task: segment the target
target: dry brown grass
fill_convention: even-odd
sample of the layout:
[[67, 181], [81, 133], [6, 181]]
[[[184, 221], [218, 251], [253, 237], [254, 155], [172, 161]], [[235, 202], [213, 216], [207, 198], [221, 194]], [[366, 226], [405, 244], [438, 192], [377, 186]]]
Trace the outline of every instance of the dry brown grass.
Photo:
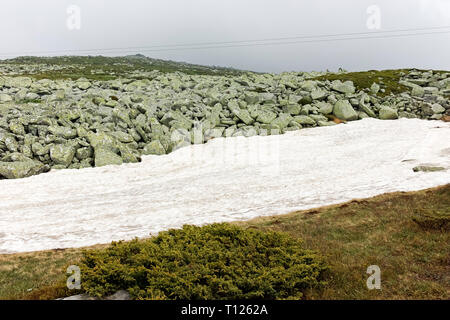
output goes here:
[[[19, 299], [42, 300], [53, 299], [71, 294], [74, 292], [69, 292], [65, 286], [65, 281], [67, 277], [65, 271], [69, 265], [77, 263], [81, 257], [82, 253], [82, 248], [75, 248], [71, 249], [61, 249], [24, 253], [0, 255], [0, 299]], [[90, 248], [99, 248], [104, 247], [107, 245], [98, 245]]]
[[[287, 215], [256, 219], [240, 223], [242, 227], [281, 231], [303, 239], [306, 247], [319, 251], [325, 256], [330, 266], [329, 283], [326, 289], [320, 292], [309, 292], [309, 299], [448, 299], [450, 295], [450, 233], [446, 230], [431, 230], [422, 227], [413, 221], [419, 211], [446, 213], [450, 220], [450, 185], [418, 192], [405, 193], [402, 192], [387, 194], [368, 199], [351, 201], [343, 204], [292, 213]], [[365, 271], [369, 265], [378, 265], [381, 269], [382, 290], [367, 290], [366, 283], [368, 276]]]

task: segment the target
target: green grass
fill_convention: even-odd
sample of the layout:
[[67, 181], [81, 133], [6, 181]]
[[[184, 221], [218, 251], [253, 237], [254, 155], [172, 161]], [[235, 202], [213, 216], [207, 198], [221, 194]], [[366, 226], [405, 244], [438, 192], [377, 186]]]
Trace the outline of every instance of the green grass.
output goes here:
[[77, 261], [81, 255], [79, 249], [70, 249], [66, 250], [57, 250], [8, 255], [0, 255], [0, 299], [51, 299], [69, 294], [64, 285], [65, 276], [64, 271], [67, 267], [69, 261]]
[[[319, 252], [324, 258], [330, 270], [325, 274], [328, 284], [325, 289], [306, 292], [307, 299], [448, 299], [450, 290], [450, 233], [446, 229], [423, 227], [414, 221], [418, 215], [448, 215], [450, 206], [450, 184], [442, 187], [407, 193], [402, 192], [382, 195], [368, 199], [352, 201], [348, 203], [265, 218], [260, 218], [236, 224], [244, 228], [285, 232], [294, 237], [302, 239], [305, 248]], [[70, 293], [62, 287], [66, 278], [65, 269], [68, 265], [77, 263], [81, 256], [82, 249], [70, 249], [62, 251], [50, 251], [24, 254], [0, 255], [0, 298], [33, 299], [51, 299]], [[375, 264], [381, 267], [381, 290], [368, 290], [366, 286], [367, 274], [367, 267]], [[34, 288], [30, 293], [26, 290], [30, 288]]]
[[[283, 231], [304, 240], [306, 248], [316, 250], [325, 256], [330, 268], [329, 285], [325, 290], [313, 292], [308, 295], [311, 299], [448, 299], [450, 287], [450, 232], [441, 228], [424, 228], [415, 222], [418, 211], [433, 215], [437, 215], [448, 222], [450, 203], [450, 185], [440, 188], [411, 193], [398, 193], [383, 195], [370, 199], [353, 201], [345, 204], [289, 214], [285, 216], [258, 219], [242, 223], [243, 227]], [[368, 276], [365, 272], [369, 265], [378, 265], [381, 269], [382, 290], [367, 290], [365, 283]]]

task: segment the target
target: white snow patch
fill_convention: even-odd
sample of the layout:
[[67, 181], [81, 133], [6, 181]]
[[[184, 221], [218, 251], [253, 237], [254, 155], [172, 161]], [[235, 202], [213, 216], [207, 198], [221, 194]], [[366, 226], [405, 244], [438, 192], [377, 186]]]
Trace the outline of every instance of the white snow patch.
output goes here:
[[[178, 228], [185, 224], [201, 224], [248, 219], [259, 216], [282, 214], [297, 210], [344, 202], [352, 199], [369, 197], [388, 192], [418, 190], [450, 183], [450, 124], [439, 121], [429, 121], [414, 119], [387, 121], [366, 119], [345, 124], [301, 130], [278, 136], [216, 139], [206, 144], [187, 147], [165, 156], [147, 156], [142, 163], [77, 170], [56, 171], [24, 179], [0, 181], [0, 253], [7, 253], [84, 246], [137, 237], [143, 237], [171, 228]], [[425, 173], [413, 172], [412, 168], [420, 163], [445, 167], [445, 171]]]

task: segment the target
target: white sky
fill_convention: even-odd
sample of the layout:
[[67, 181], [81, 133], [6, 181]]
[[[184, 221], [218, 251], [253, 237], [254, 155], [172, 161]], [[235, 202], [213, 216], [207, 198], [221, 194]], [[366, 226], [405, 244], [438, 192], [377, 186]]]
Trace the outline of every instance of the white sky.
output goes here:
[[[312, 35], [337, 34], [374, 31], [367, 28], [368, 15], [366, 11], [370, 5], [377, 5], [381, 10], [381, 31], [397, 29], [424, 28], [450, 25], [450, 0], [254, 0], [42, 0], [38, 1], [22, 0], [2, 0], [0, 8], [0, 56], [5, 59], [7, 54], [26, 55], [32, 53], [43, 55], [49, 51], [64, 51], [109, 48], [142, 47], [158, 45], [247, 40]], [[140, 50], [115, 51], [115, 55], [141, 53], [156, 58], [176, 60], [208, 65], [230, 66], [249, 70], [277, 72], [286, 71], [335, 70], [340, 67], [351, 70], [381, 69], [407, 67], [429, 68], [450, 70], [450, 33], [383, 39], [334, 41], [314, 43], [301, 43], [285, 45], [148, 52]], [[67, 8], [71, 5], [77, 5], [81, 10], [81, 30], [71, 30], [67, 28]], [[101, 54], [105, 52], [97, 51], [90, 54]]]

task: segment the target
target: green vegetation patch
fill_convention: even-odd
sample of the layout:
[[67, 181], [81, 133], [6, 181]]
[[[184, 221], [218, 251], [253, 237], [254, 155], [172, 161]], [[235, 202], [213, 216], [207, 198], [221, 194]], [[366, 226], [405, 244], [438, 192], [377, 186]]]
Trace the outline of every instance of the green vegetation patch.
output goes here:
[[103, 297], [125, 288], [136, 299], [284, 299], [288, 298], [297, 299], [302, 298], [304, 290], [324, 286], [323, 273], [327, 268], [321, 258], [315, 252], [304, 249], [300, 240], [295, 239], [284, 233], [270, 231], [266, 232], [242, 228], [227, 224], [215, 224], [202, 227], [185, 226], [181, 229], [162, 232], [156, 237], [144, 241], [118, 242], [103, 250], [85, 251], [80, 264], [82, 272], [82, 289], [92, 296]]
[[380, 71], [374, 70], [359, 72], [328, 74], [314, 78], [313, 80], [318, 80], [322, 81], [327, 80], [332, 81], [336, 80], [347, 81], [349, 80], [353, 82], [358, 91], [371, 87], [373, 83], [379, 84], [386, 92], [378, 92], [378, 96], [386, 96], [392, 94], [390, 93], [397, 94], [411, 90], [398, 82], [409, 70], [407, 69], [399, 69], [397, 70], [384, 70]]
[[[383, 97], [392, 94], [399, 94], [405, 92], [409, 92], [411, 89], [399, 83], [402, 78], [412, 71], [427, 72], [427, 70], [413, 69], [396, 69], [394, 70], [373, 70], [357, 72], [335, 73], [330, 73], [313, 78], [312, 80], [324, 81], [327, 80], [332, 81], [336, 80], [347, 81], [352, 81], [358, 91], [371, 87], [373, 83], [377, 83], [385, 92], [379, 91], [376, 95]], [[433, 74], [439, 74], [448, 73], [448, 71], [442, 70], [432, 70]]]

